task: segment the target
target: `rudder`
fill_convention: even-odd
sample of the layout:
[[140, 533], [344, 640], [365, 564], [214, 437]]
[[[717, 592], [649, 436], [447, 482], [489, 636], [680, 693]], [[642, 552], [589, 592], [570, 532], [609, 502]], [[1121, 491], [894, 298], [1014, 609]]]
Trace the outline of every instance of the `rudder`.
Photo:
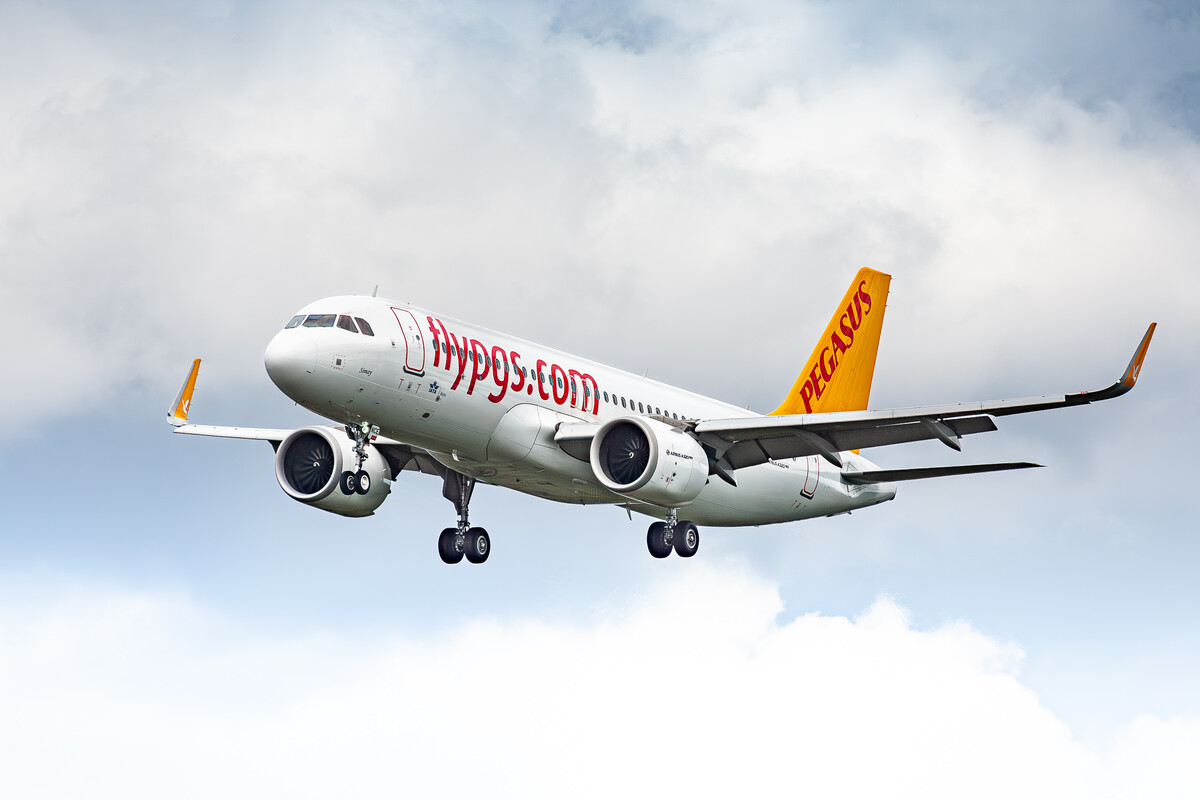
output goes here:
[[863, 410], [867, 409], [891, 276], [868, 268], [859, 270], [794, 385], [784, 401], [771, 415], [805, 414]]

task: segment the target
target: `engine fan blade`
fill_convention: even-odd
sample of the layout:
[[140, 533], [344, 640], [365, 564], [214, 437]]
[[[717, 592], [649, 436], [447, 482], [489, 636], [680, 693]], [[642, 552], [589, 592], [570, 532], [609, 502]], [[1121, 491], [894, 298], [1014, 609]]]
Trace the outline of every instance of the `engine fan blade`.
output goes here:
[[643, 473], [649, 461], [650, 453], [649, 443], [641, 430], [631, 425], [617, 428], [610, 434], [613, 438], [608, 448], [607, 469], [613, 480], [622, 484], [632, 483]]
[[327, 441], [315, 435], [293, 445], [287, 457], [287, 475], [295, 489], [306, 494], [313, 494], [326, 485], [332, 475], [334, 466], [334, 453]]

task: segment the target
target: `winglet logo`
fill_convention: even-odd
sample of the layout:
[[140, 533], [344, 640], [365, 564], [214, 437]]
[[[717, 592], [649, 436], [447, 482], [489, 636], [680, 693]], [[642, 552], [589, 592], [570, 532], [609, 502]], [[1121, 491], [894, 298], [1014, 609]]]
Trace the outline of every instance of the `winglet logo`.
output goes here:
[[852, 302], [847, 305], [839, 321], [839, 327], [829, 335], [828, 345], [821, 350], [817, 365], [813, 366], [800, 392], [806, 413], [812, 413], [812, 401], [821, 399], [833, 378], [839, 365], [854, 344], [855, 334], [861, 326], [865, 315], [869, 314], [872, 306], [872, 297], [866, 290], [867, 281], [863, 280], [859, 285]]

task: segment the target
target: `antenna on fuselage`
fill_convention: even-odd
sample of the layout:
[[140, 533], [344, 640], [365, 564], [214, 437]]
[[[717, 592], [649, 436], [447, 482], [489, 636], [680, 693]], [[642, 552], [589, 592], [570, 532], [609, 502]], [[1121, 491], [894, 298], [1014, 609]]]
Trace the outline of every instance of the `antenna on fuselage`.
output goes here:
[[379, 285], [377, 284], [371, 294], [371, 297], [374, 298], [377, 296]]

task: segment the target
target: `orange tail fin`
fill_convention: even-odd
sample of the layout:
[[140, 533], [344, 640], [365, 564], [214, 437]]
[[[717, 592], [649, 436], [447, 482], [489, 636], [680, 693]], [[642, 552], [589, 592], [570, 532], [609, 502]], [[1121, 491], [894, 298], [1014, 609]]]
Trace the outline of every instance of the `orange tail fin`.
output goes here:
[[784, 401], [771, 415], [800, 414], [863, 410], [867, 409], [891, 277], [884, 273], [865, 268], [856, 275], [799, 377]]

